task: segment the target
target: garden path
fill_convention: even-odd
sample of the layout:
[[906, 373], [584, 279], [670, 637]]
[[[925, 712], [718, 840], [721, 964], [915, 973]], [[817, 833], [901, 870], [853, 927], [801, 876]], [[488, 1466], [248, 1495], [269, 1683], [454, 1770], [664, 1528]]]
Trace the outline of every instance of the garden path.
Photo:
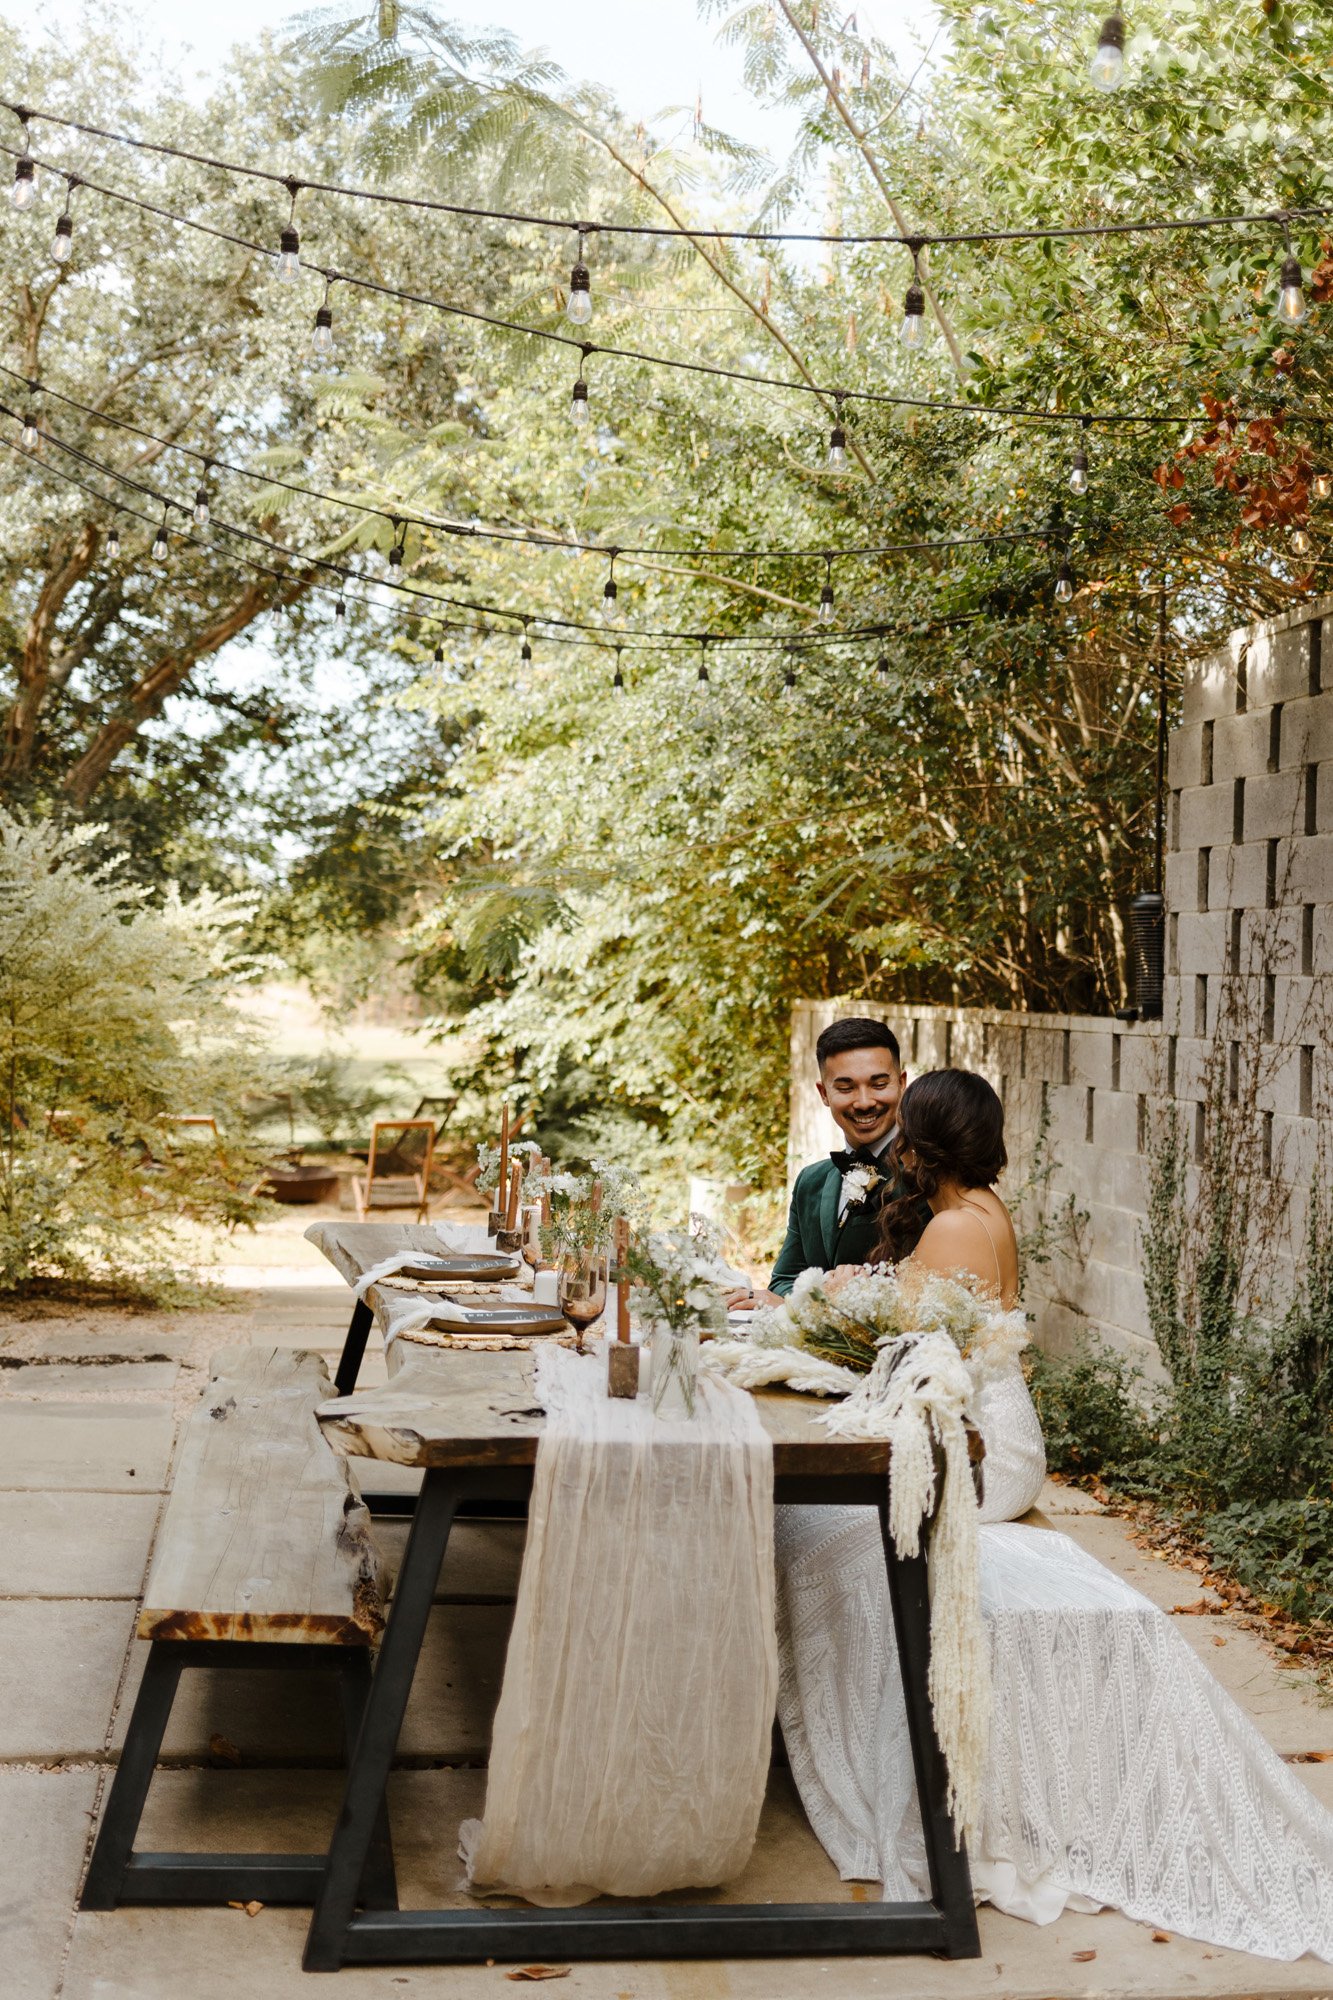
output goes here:
[[[347, 1294], [299, 1233], [310, 1211], [264, 1227], [222, 1272], [228, 1303], [183, 1313], [27, 1307], [0, 1317], [0, 1910], [5, 1938], [3, 1989], [9, 2000], [227, 2000], [242, 1986], [256, 2000], [305, 1990], [298, 1968], [307, 1917], [293, 1910], [133, 1910], [76, 1916], [73, 1905], [94, 1821], [146, 1652], [131, 1630], [183, 1415], [199, 1393], [209, 1351], [236, 1340], [288, 1341], [336, 1354], [347, 1318]], [[1115, 1915], [1067, 1917], [1042, 1931], [983, 1909], [981, 1961], [953, 1965], [928, 1959], [576, 1966], [555, 1988], [573, 2000], [814, 2000], [1051, 1996], [1301, 1996], [1330, 1993], [1333, 1971], [1308, 1960], [1286, 1967], [1151, 1933]], [[254, 1676], [187, 1676], [145, 1816], [143, 1846], [322, 1846], [339, 1794], [337, 1723], [325, 1687]], [[438, 1611], [406, 1722], [391, 1804], [405, 1902], [440, 1902], [456, 1894], [453, 1830], [481, 1807], [489, 1718], [498, 1690], [519, 1544], [516, 1530], [472, 1525], [457, 1529], [439, 1588], [467, 1601]], [[1186, 1635], [1282, 1754], [1297, 1760], [1333, 1750], [1333, 1712], [1231, 1616], [1182, 1618]], [[839, 1881], [805, 1824], [785, 1771], [775, 1767], [756, 1856], [728, 1898], [821, 1901], [869, 1893]], [[1166, 1608], [1199, 1601], [1197, 1578], [1135, 1548], [1124, 1525], [1083, 1494], [1051, 1485], [1043, 1502], [1053, 1521]], [[385, 2000], [397, 1995], [463, 2000], [508, 1990], [504, 1967], [351, 1969], [330, 1985], [339, 2000]], [[1300, 1777], [1333, 1806], [1333, 1762], [1300, 1762]]]

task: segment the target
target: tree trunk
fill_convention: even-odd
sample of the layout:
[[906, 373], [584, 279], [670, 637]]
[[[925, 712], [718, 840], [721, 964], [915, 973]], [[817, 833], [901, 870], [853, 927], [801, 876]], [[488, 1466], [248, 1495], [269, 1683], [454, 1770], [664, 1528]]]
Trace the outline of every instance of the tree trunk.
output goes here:
[[6, 721], [0, 755], [0, 779], [12, 785], [23, 781], [31, 772], [41, 716], [52, 687], [52, 659], [57, 619], [69, 596], [93, 564], [99, 543], [97, 528], [88, 523], [71, 540], [57, 544], [53, 560], [24, 633], [23, 648], [16, 665], [17, 689]]
[[252, 584], [223, 616], [191, 638], [183, 647], [163, 655], [129, 692], [119, 713], [103, 724], [91, 743], [64, 777], [63, 788], [80, 811], [86, 810], [93, 793], [109, 771], [121, 750], [133, 740], [144, 723], [159, 713], [166, 700], [183, 686], [196, 663], [218, 651], [250, 624], [271, 603], [274, 594], [268, 584]]

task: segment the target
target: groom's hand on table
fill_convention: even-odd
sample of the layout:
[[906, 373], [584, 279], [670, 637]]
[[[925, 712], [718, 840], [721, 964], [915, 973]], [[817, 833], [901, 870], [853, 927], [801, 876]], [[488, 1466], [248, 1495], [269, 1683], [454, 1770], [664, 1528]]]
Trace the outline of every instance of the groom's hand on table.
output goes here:
[[725, 1304], [728, 1311], [779, 1305], [783, 1302], [779, 1295], [765, 1289], [739, 1288], [728, 1292], [725, 1296]]

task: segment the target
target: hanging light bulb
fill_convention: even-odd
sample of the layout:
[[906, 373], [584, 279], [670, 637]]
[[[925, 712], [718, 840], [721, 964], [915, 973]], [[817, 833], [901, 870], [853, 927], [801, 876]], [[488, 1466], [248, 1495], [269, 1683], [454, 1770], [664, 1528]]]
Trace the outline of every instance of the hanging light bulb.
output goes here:
[[580, 228], [577, 258], [571, 271], [566, 311], [567, 318], [573, 325], [582, 326], [588, 324], [592, 316], [592, 304], [589, 273], [585, 260], [585, 231]]
[[284, 282], [296, 282], [300, 276], [300, 237], [294, 222], [295, 204], [301, 185], [290, 178], [285, 184], [291, 194], [291, 206], [288, 223], [281, 233], [279, 251], [277, 259], [277, 277]]
[[794, 666], [789, 662], [785, 671], [782, 692], [782, 698], [789, 702], [795, 699], [797, 684], [796, 672]]
[[571, 420], [577, 426], [587, 425], [589, 413], [588, 387], [581, 374], [572, 388], [570, 407]]
[[344, 599], [340, 594], [336, 601], [334, 614], [335, 624], [340, 627], [344, 626], [346, 619], [346, 604]]
[[834, 620], [835, 600], [831, 577], [831, 556], [826, 555], [826, 579], [821, 589], [817, 614], [819, 622], [827, 625]]
[[164, 563], [167, 559], [169, 548], [167, 529], [167, 517], [165, 509], [163, 519], [157, 528], [151, 548], [151, 557], [155, 562]]
[[913, 352], [923, 345], [925, 336], [925, 301], [919, 266], [920, 244], [913, 244], [913, 277], [904, 297], [904, 316], [900, 330], [900, 339], [904, 347]]
[[1065, 603], [1071, 601], [1074, 591], [1074, 581], [1072, 571], [1067, 556], [1062, 561], [1055, 586], [1054, 595], [1057, 602]]
[[119, 558], [121, 551], [121, 543], [118, 525], [113, 521], [107, 532], [105, 542], [105, 552], [108, 560], [114, 561]]
[[1087, 446], [1079, 443], [1079, 449], [1075, 454], [1075, 461], [1069, 470], [1069, 489], [1080, 497], [1087, 492]]
[[25, 451], [36, 452], [40, 446], [41, 436], [33, 411], [30, 407], [25, 413], [20, 435], [20, 445]]
[[72, 216], [67, 208], [57, 219], [54, 236], [51, 246], [51, 257], [60, 265], [69, 261], [72, 250]]
[[1295, 554], [1304, 555], [1309, 553], [1312, 545], [1310, 535], [1304, 526], [1295, 526], [1292, 531], [1290, 540], [1292, 550]]
[[26, 212], [34, 206], [37, 196], [35, 162], [25, 154], [17, 159], [15, 166], [15, 176], [11, 192], [12, 207], [21, 212]]
[[881, 655], [877, 658], [875, 671], [877, 678], [883, 681], [887, 681], [890, 673], [890, 664], [887, 656]]
[[827, 466], [830, 471], [839, 472], [846, 468], [846, 436], [842, 421], [841, 397], [835, 398], [835, 421], [830, 434], [827, 455]]
[[525, 622], [520, 650], [520, 666], [525, 669], [531, 665], [533, 657], [533, 652], [529, 637], [527, 626]]
[[604, 586], [602, 600], [602, 620], [608, 625], [620, 625], [623, 621], [623, 611], [619, 603], [618, 588], [614, 573], [614, 566], [618, 551], [612, 550], [611, 555], [610, 572]]
[[444, 665], [444, 650], [442, 644], [438, 643], [434, 650], [433, 658], [436, 665]]
[[1287, 253], [1281, 268], [1277, 317], [1286, 324], [1293, 325], [1303, 323], [1308, 313], [1303, 287], [1302, 268], [1299, 259], [1292, 251], [1288, 241]]
[[707, 660], [707, 639], [701, 639], [701, 657], [697, 675], [697, 692], [702, 695], [710, 693], [711, 685]]
[[193, 519], [196, 525], [202, 528], [208, 526], [211, 517], [210, 510], [210, 497], [207, 487], [201, 484], [196, 492], [193, 510]]
[[1326, 471], [1321, 471], [1314, 476], [1313, 489], [1314, 497], [1320, 501], [1327, 501], [1333, 494], [1333, 473]]
[[335, 344], [331, 309], [326, 301], [317, 310], [315, 320], [312, 344], [315, 353], [324, 358], [332, 357], [335, 350]]
[[395, 519], [391, 522], [395, 532], [395, 539], [388, 553], [387, 562], [390, 572], [390, 582], [396, 582], [404, 562], [404, 548], [406, 532], [406, 524]]
[[1124, 59], [1125, 23], [1118, 12], [1107, 17], [1102, 24], [1098, 44], [1089, 66], [1090, 79], [1099, 90], [1108, 93], [1118, 88], [1123, 78]]
[[616, 650], [616, 662], [612, 685], [612, 697], [619, 699], [624, 697], [626, 689], [621, 660], [622, 649], [617, 645]]

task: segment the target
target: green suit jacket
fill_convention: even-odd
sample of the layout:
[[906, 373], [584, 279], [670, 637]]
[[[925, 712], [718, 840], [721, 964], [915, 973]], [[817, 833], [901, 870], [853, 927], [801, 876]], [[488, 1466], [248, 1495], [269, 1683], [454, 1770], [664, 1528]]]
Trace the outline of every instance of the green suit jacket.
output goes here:
[[[839, 1224], [842, 1177], [832, 1160], [826, 1158], [803, 1169], [796, 1180], [790, 1205], [787, 1232], [769, 1282], [769, 1289], [781, 1295], [789, 1294], [796, 1278], [805, 1269], [816, 1267], [829, 1271], [840, 1264], [869, 1262], [873, 1257], [879, 1234], [879, 1218], [875, 1206], [852, 1207]], [[923, 1197], [915, 1205], [906, 1222], [895, 1233], [893, 1252], [895, 1260], [910, 1255], [932, 1214]], [[901, 1178], [881, 1193], [884, 1200], [896, 1199], [905, 1190]]]

